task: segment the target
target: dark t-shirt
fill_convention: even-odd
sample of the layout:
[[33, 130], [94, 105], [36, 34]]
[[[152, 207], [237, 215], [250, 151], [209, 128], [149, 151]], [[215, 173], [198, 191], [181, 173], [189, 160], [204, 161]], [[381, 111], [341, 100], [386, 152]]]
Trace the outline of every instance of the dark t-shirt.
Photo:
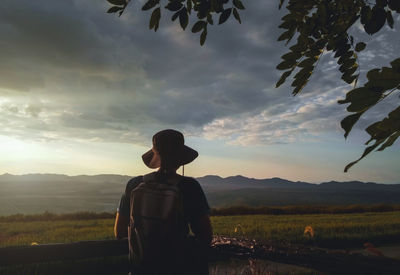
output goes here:
[[[182, 177], [178, 184], [178, 188], [180, 189], [182, 195], [184, 216], [185, 222], [190, 225], [194, 220], [204, 215], [209, 214], [210, 208], [204, 193], [198, 181], [193, 178], [189, 177]], [[139, 176], [133, 178], [127, 183], [125, 191], [120, 200], [119, 206], [117, 210], [119, 214], [128, 217], [130, 216], [130, 197], [131, 191], [143, 182], [143, 176]], [[157, 172], [154, 172], [156, 176], [162, 177], [163, 175]]]

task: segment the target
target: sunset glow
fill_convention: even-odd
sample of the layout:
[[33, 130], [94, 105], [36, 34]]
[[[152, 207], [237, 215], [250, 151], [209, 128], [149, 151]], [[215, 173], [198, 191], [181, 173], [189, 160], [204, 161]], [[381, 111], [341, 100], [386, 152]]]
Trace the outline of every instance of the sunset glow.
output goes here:
[[[2, 38], [0, 48], [0, 173], [24, 174], [28, 173], [91, 174], [123, 174], [132, 176], [149, 172], [141, 160], [141, 155], [150, 148], [152, 135], [162, 129], [173, 128], [184, 132], [187, 144], [199, 151], [200, 157], [184, 169], [187, 175], [198, 176], [211, 174], [223, 176], [240, 175], [257, 178], [279, 177], [296, 181], [301, 180], [315, 182], [334, 180], [356, 180], [395, 183], [400, 183], [399, 156], [400, 148], [398, 143], [383, 152], [373, 153], [345, 174], [343, 170], [346, 164], [358, 158], [364, 149], [362, 144], [368, 139], [363, 129], [377, 116], [373, 111], [360, 122], [346, 141], [339, 123], [345, 114], [345, 106], [336, 104], [351, 87], [341, 82], [336, 65], [329, 53], [321, 59], [318, 70], [304, 93], [293, 98], [288, 84], [276, 89], [275, 85], [280, 73], [275, 69], [285, 49], [277, 40], [282, 13], [274, 1], [249, 1], [247, 8], [243, 13], [243, 25], [228, 21], [224, 27], [211, 30], [205, 45], [200, 47], [196, 36], [189, 32], [183, 32], [166, 18], [157, 34], [148, 30], [148, 15], [139, 11], [135, 5], [120, 18], [106, 14], [107, 4], [96, 1], [5, 1], [0, 4], [0, 31]], [[398, 30], [384, 30], [375, 41], [356, 28], [352, 31], [356, 37], [369, 42], [367, 50], [359, 55], [363, 72], [377, 65], [384, 65], [399, 53]], [[268, 18], [264, 25], [259, 25], [256, 20], [261, 16]], [[396, 47], [384, 48], [386, 42]]]

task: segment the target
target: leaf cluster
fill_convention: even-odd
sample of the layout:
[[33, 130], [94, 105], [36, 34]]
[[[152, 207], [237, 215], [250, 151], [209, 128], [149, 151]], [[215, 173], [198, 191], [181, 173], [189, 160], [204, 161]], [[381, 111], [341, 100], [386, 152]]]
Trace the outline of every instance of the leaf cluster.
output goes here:
[[119, 16], [121, 16], [125, 10], [125, 9], [130, 1], [131, 0], [106, 0], [112, 5], [107, 11], [107, 13], [118, 13]]
[[[147, 11], [152, 10], [149, 23], [149, 28], [157, 31], [159, 27], [162, 7], [173, 13], [170, 20], [175, 21], [179, 18], [179, 23], [182, 29], [186, 30], [192, 14], [197, 18], [191, 29], [192, 33], [200, 33], [200, 45], [204, 45], [208, 32], [208, 25], [214, 25], [214, 17], [218, 17], [218, 25], [225, 23], [231, 15], [241, 24], [241, 19], [239, 10], [244, 10], [245, 8], [241, 0], [164, 0], [162, 4], [162, 0], [147, 0], [142, 7], [142, 11]], [[127, 4], [126, 0], [107, 0], [110, 4], [115, 5], [108, 10], [109, 13], [113, 13], [117, 12], [121, 15]]]
[[[365, 49], [367, 45], [363, 42], [356, 43], [354, 37], [349, 34], [349, 28], [359, 21], [367, 34], [372, 35], [380, 31], [386, 23], [390, 28], [394, 27], [393, 13], [400, 13], [400, 0], [377, 0], [373, 3], [365, 0], [348, 0], [344, 1], [324, 0], [289, 0], [286, 7], [288, 12], [282, 19], [282, 24], [278, 27], [284, 29], [283, 33], [279, 36], [278, 41], [286, 41], [287, 46], [294, 37], [298, 40], [290, 47], [290, 51], [282, 56], [282, 61], [276, 68], [284, 71], [276, 84], [276, 88], [283, 84], [292, 73], [296, 71], [291, 84], [294, 96], [301, 92], [310, 79], [321, 57], [324, 52], [332, 52], [341, 73], [342, 80], [349, 84], [354, 84], [354, 89], [348, 92], [345, 99], [338, 102], [342, 104], [351, 103], [346, 110], [353, 113], [345, 118], [341, 123], [347, 137], [353, 126], [366, 111], [392, 93], [399, 90], [400, 75], [398, 70], [400, 59], [396, 59], [391, 63], [392, 67], [372, 70], [367, 73], [368, 82], [362, 88], [355, 88], [360, 74], [357, 54]], [[387, 147], [392, 145], [399, 135], [400, 113], [400, 107], [392, 111], [387, 118], [371, 125], [365, 130], [372, 136], [368, 143], [375, 139], [374, 145], [367, 147], [360, 159], [347, 165], [344, 172], [380, 145], [379, 150], [383, 150]], [[280, 0], [280, 8], [286, 1]]]
[[[346, 110], [353, 113], [342, 120], [341, 125], [345, 132], [345, 137], [347, 137], [352, 128], [361, 116], [368, 110], [400, 88], [400, 58], [391, 62], [391, 67], [384, 67], [381, 69], [372, 69], [367, 74], [368, 81], [363, 87], [354, 89], [348, 92], [345, 99], [338, 102], [342, 104], [350, 103]], [[366, 142], [366, 146], [375, 140], [374, 144], [367, 147], [361, 157], [357, 160], [348, 164], [345, 168], [345, 172], [352, 166], [375, 149], [382, 151], [387, 147], [392, 145], [400, 135], [400, 106], [388, 114], [383, 120], [375, 122], [366, 128], [366, 132], [370, 135], [370, 139]]]

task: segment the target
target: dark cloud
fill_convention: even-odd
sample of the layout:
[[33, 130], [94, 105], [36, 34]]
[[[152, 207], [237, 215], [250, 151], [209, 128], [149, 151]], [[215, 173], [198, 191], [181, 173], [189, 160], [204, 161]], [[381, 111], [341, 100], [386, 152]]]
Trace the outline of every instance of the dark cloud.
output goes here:
[[[321, 60], [318, 70], [301, 96], [291, 98], [291, 86], [287, 84], [278, 89], [273, 88], [280, 74], [275, 68], [286, 48], [276, 41], [281, 29], [277, 29], [284, 11], [279, 11], [275, 1], [248, 1], [246, 10], [242, 12], [243, 24], [239, 24], [232, 18], [224, 25], [211, 27], [205, 46], [200, 47], [198, 34], [193, 34], [189, 31], [183, 32], [176, 23], [170, 22], [170, 13], [164, 13], [161, 26], [157, 34], [147, 29], [150, 13], [140, 12], [138, 3], [132, 2], [125, 14], [120, 18], [106, 13], [108, 6], [106, 2], [61, 0], [53, 1], [3, 0], [0, 4], [0, 33], [3, 38], [0, 42], [0, 94], [4, 100], [0, 102], [2, 134], [38, 138], [76, 138], [123, 142], [140, 142], [147, 139], [156, 130], [169, 127], [174, 127], [211, 138], [223, 137], [232, 142], [241, 144], [291, 142], [305, 135], [340, 131], [338, 124], [346, 106], [336, 105], [337, 98], [343, 97], [345, 91], [335, 64], [329, 53]], [[399, 51], [393, 47], [389, 51], [382, 50], [393, 44], [399, 36], [395, 36], [388, 30], [374, 41], [369, 42], [365, 55], [359, 55], [366, 69], [378, 59], [388, 62]], [[356, 28], [354, 32], [362, 39], [366, 39]]]

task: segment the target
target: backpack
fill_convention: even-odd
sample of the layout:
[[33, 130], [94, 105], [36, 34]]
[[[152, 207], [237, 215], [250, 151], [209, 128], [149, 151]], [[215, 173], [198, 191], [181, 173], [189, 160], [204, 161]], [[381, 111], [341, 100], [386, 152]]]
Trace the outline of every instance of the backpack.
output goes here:
[[131, 191], [130, 202], [130, 223], [128, 232], [129, 242], [130, 261], [135, 266], [139, 266], [142, 268], [151, 268], [169, 265], [179, 266], [183, 260], [184, 249], [186, 237], [185, 226], [183, 215], [183, 210], [182, 195], [177, 183], [183, 178], [177, 174], [169, 178], [160, 179], [154, 172], [143, 177], [143, 182]]

